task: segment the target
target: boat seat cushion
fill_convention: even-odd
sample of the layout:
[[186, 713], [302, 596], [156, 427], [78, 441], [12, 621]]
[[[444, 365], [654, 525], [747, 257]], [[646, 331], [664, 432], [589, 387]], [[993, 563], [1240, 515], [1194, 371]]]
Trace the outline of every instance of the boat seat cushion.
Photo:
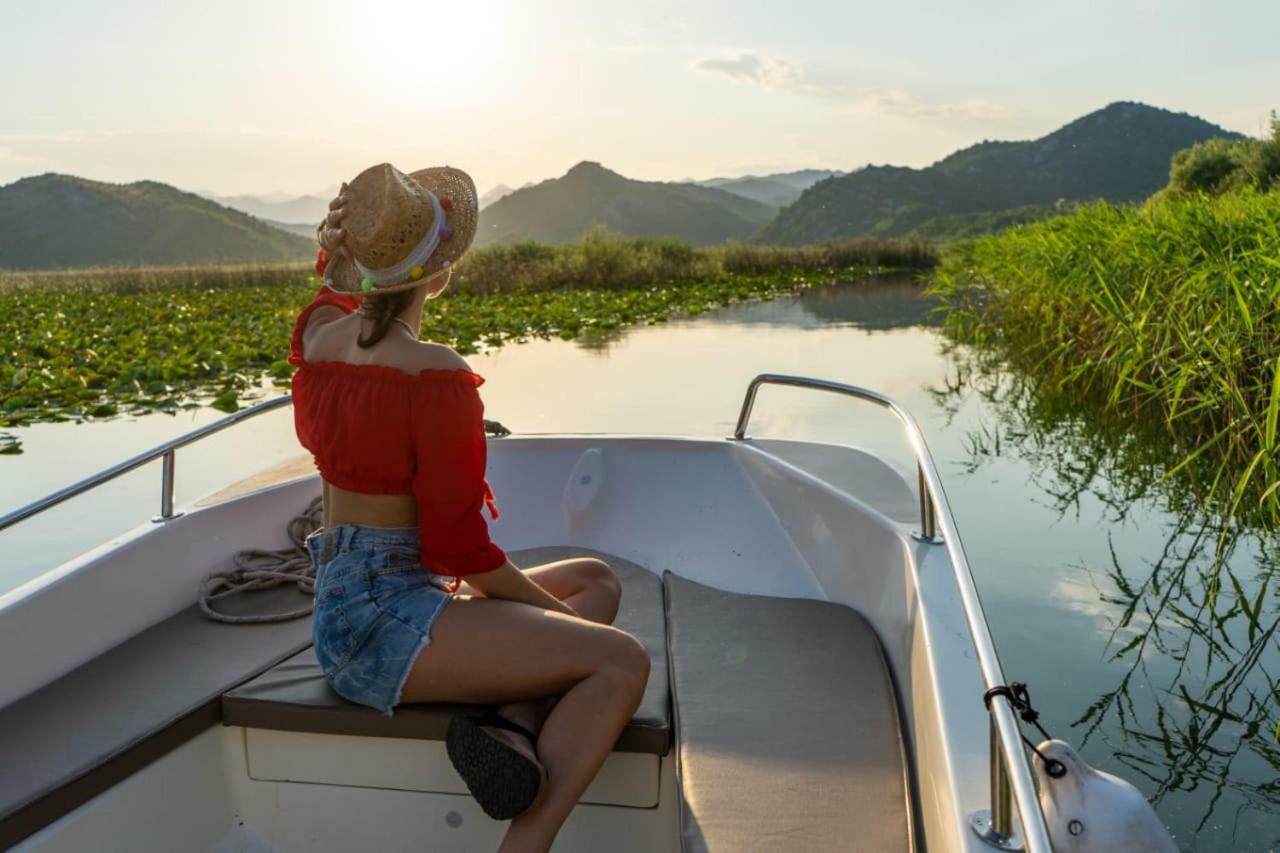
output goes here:
[[858, 612], [836, 603], [727, 593], [669, 574], [664, 577], [676, 732], [682, 850], [687, 853], [792, 850], [838, 850], [910, 851], [913, 843], [904, 750], [893, 684], [874, 630]]
[[[310, 647], [223, 696], [223, 722], [228, 725], [315, 733], [443, 740], [451, 717], [463, 706], [444, 704], [403, 705], [390, 718], [375, 710], [346, 701], [330, 688]], [[615, 625], [634, 634], [648, 649], [652, 662], [649, 684], [641, 704], [615, 747], [617, 751], [665, 754], [670, 746], [671, 728], [662, 584], [657, 576], [639, 566], [614, 556], [577, 547], [547, 547], [508, 552], [515, 565], [530, 566], [573, 557], [598, 557], [613, 567], [621, 579], [623, 595]]]
[[[218, 722], [221, 694], [304, 648], [310, 643], [310, 620], [270, 624], [225, 624], [208, 621], [195, 605], [125, 641], [41, 689], [0, 710], [0, 849], [6, 849]], [[296, 607], [299, 596], [294, 586], [259, 592], [249, 597], [250, 608], [228, 606], [230, 613], [278, 612]]]

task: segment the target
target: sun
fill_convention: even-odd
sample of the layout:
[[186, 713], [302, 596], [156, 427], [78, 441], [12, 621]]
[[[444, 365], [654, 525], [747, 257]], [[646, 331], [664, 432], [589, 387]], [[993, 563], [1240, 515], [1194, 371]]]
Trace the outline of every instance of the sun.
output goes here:
[[503, 17], [498, 3], [469, 0], [465, 2], [442, 2], [438, 0], [383, 0], [360, 8], [370, 9], [373, 25], [381, 30], [381, 39], [388, 45], [411, 45], [407, 59], [428, 66], [438, 63], [445, 67], [460, 64], [480, 64], [497, 46], [504, 32]]
[[359, 54], [348, 66], [351, 79], [362, 92], [360, 99], [406, 110], [441, 109], [472, 103], [492, 87], [500, 87], [509, 69], [505, 57], [511, 20], [502, 4], [488, 0], [445, 3], [438, 0], [382, 0], [352, 7], [360, 10], [348, 29]]

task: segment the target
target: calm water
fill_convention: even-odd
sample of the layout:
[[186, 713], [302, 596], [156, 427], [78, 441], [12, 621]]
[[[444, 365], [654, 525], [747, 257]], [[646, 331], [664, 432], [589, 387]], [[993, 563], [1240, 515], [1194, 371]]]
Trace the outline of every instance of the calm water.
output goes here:
[[[1277, 557], [1266, 538], [1223, 536], [1203, 518], [1168, 510], [1166, 497], [1125, 475], [1073, 425], [1036, 422], [1000, 379], [970, 371], [966, 352], [952, 352], [931, 321], [930, 306], [909, 283], [887, 282], [834, 288], [619, 333], [588, 344], [538, 340], [469, 359], [488, 380], [484, 393], [488, 414], [518, 432], [604, 432], [721, 435], [731, 433], [747, 382], [760, 371], [793, 372], [869, 386], [904, 401], [922, 423], [943, 476], [1008, 677], [1028, 682], [1049, 732], [1075, 742], [1093, 765], [1123, 776], [1143, 788], [1187, 850], [1273, 850], [1280, 844], [1280, 746], [1276, 744], [1277, 611], [1272, 577]], [[54, 424], [16, 430], [27, 453], [0, 459], [0, 513], [219, 415], [197, 411], [86, 425]], [[145, 469], [16, 531], [1, 533], [0, 593], [151, 516], [157, 509], [159, 470]], [[839, 398], [776, 388], [761, 392], [752, 433], [868, 444], [906, 463], [908, 456], [887, 414]], [[178, 454], [179, 499], [188, 501], [297, 452], [288, 412], [273, 414]]]

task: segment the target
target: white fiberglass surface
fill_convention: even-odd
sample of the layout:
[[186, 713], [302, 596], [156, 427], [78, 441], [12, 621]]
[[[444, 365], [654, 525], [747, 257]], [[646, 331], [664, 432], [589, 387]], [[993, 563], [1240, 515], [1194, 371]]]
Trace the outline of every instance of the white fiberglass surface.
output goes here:
[[[136, 853], [140, 851], [181, 851], [185, 853], [347, 853], [351, 851], [427, 850], [453, 853], [496, 849], [506, 825], [485, 816], [471, 797], [455, 793], [256, 779], [247, 760], [245, 728], [215, 726], [27, 839], [15, 848], [23, 853]], [[673, 760], [663, 759], [658, 777], [659, 803], [653, 808], [585, 804], [576, 808], [557, 839], [556, 851], [591, 853], [605, 849], [619, 853], [664, 853], [678, 850]], [[342, 752], [312, 759], [316, 765], [328, 761], [331, 774], [341, 773]], [[447, 766], [426, 773], [451, 772]]]

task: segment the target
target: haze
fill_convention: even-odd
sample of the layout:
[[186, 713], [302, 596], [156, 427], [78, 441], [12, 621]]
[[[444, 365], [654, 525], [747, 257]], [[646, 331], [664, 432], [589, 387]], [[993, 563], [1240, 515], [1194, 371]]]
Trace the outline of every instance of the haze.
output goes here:
[[156, 179], [187, 189], [226, 193], [315, 192], [385, 159], [408, 168], [445, 162], [469, 169], [482, 189], [557, 176], [578, 160], [595, 159], [633, 178], [699, 178], [815, 167], [850, 169], [870, 162], [920, 166], [983, 138], [1029, 138], [1114, 100], [1135, 100], [1197, 114], [1231, 129], [1258, 134], [1276, 100], [1272, 85], [1280, 76], [1273, 35], [1280, 27], [1280, 7], [1268, 2], [1224, 2], [898, 3], [810, 0], [781, 3], [703, 2], [554, 2], [263, 0], [95, 2], [64, 0], [58, 3], [6, 4], [4, 49], [0, 54], [0, 183], [52, 170], [112, 181]]

